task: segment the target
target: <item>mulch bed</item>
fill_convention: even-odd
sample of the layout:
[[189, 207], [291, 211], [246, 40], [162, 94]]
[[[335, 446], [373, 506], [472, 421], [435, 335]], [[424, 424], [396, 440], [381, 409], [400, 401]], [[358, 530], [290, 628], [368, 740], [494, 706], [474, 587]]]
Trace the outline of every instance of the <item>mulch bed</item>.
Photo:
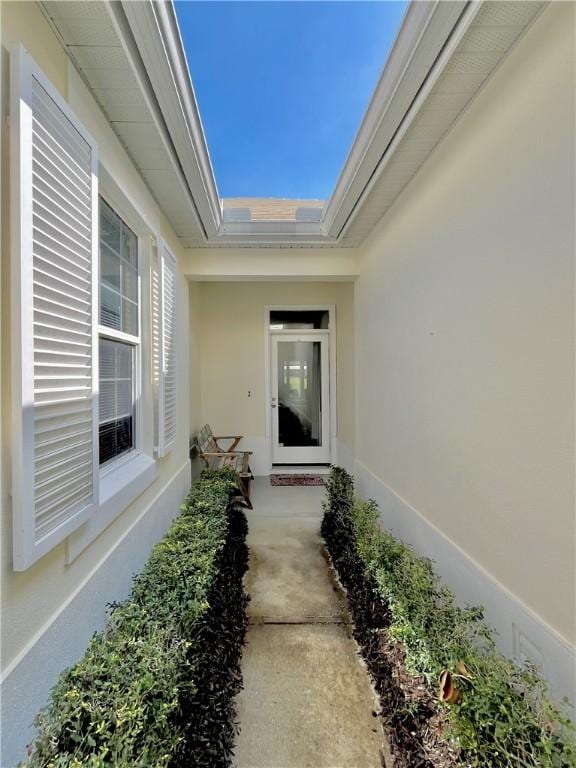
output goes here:
[[249, 599], [244, 590], [243, 577], [248, 567], [248, 549], [246, 545], [247, 523], [242, 507], [232, 506], [228, 509], [229, 523], [227, 540], [221, 554], [218, 574], [208, 598], [210, 608], [204, 621], [191, 638], [191, 660], [197, 669], [193, 676], [198, 691], [182, 703], [181, 716], [186, 728], [186, 738], [180, 752], [171, 763], [171, 768], [228, 768], [232, 763], [232, 753], [238, 727], [234, 699], [243, 687], [240, 665], [247, 624], [246, 609]]
[[321, 475], [293, 474], [294, 475], [274, 474], [270, 474], [270, 482], [272, 486], [324, 486], [324, 480]]
[[404, 653], [400, 645], [389, 638], [387, 630], [391, 622], [388, 606], [377, 593], [374, 582], [365, 576], [362, 564], [355, 551], [353, 533], [343, 520], [326, 512], [322, 524], [322, 533], [334, 568], [347, 594], [349, 608], [354, 622], [353, 633], [372, 679], [373, 685], [380, 700], [381, 710], [378, 714], [381, 718], [396, 768], [451, 768], [460, 764], [454, 751], [444, 736], [445, 715], [437, 704], [431, 688], [424, 679], [415, 677], [406, 670], [404, 663]]

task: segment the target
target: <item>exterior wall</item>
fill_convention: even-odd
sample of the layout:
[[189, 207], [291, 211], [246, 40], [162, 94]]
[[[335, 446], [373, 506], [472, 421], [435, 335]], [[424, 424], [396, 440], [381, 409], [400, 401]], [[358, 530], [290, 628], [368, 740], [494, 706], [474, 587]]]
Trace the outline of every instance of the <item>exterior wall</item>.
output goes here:
[[[345, 457], [355, 455], [359, 489], [380, 500], [384, 520], [419, 549], [438, 558], [438, 567], [463, 599], [484, 602], [507, 651], [536, 658], [551, 679], [563, 677], [568, 694], [574, 638], [574, 372], [573, 368], [574, 256], [574, 6], [568, 3], [552, 3], [503, 65], [358, 253], [315, 250], [312, 265], [309, 252], [235, 250], [183, 253], [169, 225], [74, 69], [35, 2], [2, 2], [2, 155], [0, 435], [1, 439], [3, 723], [2, 766], [14, 766], [31, 734], [30, 722], [62, 667], [74, 661], [104, 620], [104, 604], [127, 595], [133, 573], [141, 568], [152, 545], [168, 526], [189, 481], [188, 434], [208, 420], [216, 432], [242, 432], [258, 451], [265, 440], [264, 307], [268, 304], [336, 304], [337, 310], [338, 437]], [[9, 46], [20, 40], [98, 141], [102, 163], [151, 228], [165, 238], [179, 260], [179, 399], [180, 429], [175, 450], [157, 464], [156, 480], [82, 552], [67, 565], [67, 546], [63, 543], [22, 574], [11, 569], [10, 442], [10, 208], [8, 112]], [[187, 284], [185, 276], [201, 279], [285, 280], [296, 273], [312, 282], [208, 282]], [[359, 282], [313, 282], [320, 277], [351, 281], [360, 270]], [[144, 398], [152, 399], [146, 382]]]
[[[190, 475], [188, 452], [189, 420], [197, 420], [197, 413], [190, 416], [188, 320], [188, 286], [182, 271], [180, 246], [175, 235], [58, 42], [35, 2], [2, 2], [2, 18], [2, 222], [1, 323], [2, 328], [1, 431], [2, 586], [3, 750], [0, 765], [8, 768], [24, 755], [24, 748], [31, 735], [30, 724], [34, 713], [44, 703], [58, 672], [81, 654], [92, 633], [103, 625], [106, 603], [127, 596], [133, 575], [145, 562], [151, 547], [170, 523], [188, 486]], [[176, 446], [166, 458], [156, 461], [156, 479], [89, 545], [68, 564], [67, 543], [59, 545], [25, 572], [15, 573], [11, 567], [10, 439], [11, 409], [10, 382], [10, 202], [9, 175], [10, 149], [6, 118], [9, 110], [9, 50], [12, 43], [21, 41], [97, 141], [102, 165], [153, 232], [163, 236], [179, 260], [179, 325], [186, 332], [178, 334], [179, 398], [179, 429]], [[143, 399], [147, 409], [152, 402], [151, 378], [143, 369]], [[157, 503], [162, 493], [166, 506]]]
[[[547, 670], [564, 663], [566, 691], [573, 694], [573, 647], [575, 636], [574, 455], [574, 5], [554, 2], [542, 14], [376, 229], [360, 253], [360, 276], [356, 284], [356, 458], [361, 486], [382, 502], [384, 519], [429, 554], [443, 557], [437, 567], [451, 573], [452, 584], [464, 598], [486, 600], [496, 591], [488, 618], [496, 624], [505, 646], [534, 657]], [[512, 603], [533, 620], [532, 628], [512, 627]], [[472, 569], [465, 578], [463, 561]]]
[[352, 451], [354, 444], [354, 415], [353, 285], [349, 283], [232, 282], [218, 283], [199, 283], [201, 340], [201, 384], [202, 420], [211, 424], [215, 434], [244, 434], [247, 438], [246, 447], [256, 452], [253, 469], [258, 475], [268, 472], [266, 445], [266, 411], [269, 394], [265, 392], [265, 306], [270, 305], [336, 305], [337, 347], [337, 439]]

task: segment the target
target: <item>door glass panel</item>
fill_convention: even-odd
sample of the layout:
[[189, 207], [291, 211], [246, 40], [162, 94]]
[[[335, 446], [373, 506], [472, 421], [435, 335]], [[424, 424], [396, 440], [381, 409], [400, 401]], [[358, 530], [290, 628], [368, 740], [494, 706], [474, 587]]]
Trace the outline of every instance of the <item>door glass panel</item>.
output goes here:
[[322, 446], [321, 360], [321, 341], [277, 341], [278, 361], [278, 445], [287, 447]]
[[329, 329], [329, 310], [270, 310], [270, 330], [274, 330]]

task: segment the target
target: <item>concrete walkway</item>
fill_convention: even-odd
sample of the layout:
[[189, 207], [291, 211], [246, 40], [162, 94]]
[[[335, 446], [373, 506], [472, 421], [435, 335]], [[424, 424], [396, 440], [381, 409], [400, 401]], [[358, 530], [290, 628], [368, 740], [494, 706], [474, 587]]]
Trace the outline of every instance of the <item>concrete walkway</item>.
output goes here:
[[237, 768], [383, 768], [381, 728], [373, 714], [376, 704], [366, 673], [358, 657], [349, 630], [349, 618], [343, 597], [331, 578], [324, 554], [319, 531], [324, 491], [323, 487], [271, 487], [268, 478], [257, 478], [253, 485], [254, 510], [247, 513], [249, 525], [250, 568], [245, 583], [252, 600], [249, 606], [250, 624], [243, 659], [244, 691], [239, 695], [238, 706], [241, 729], [235, 753]]

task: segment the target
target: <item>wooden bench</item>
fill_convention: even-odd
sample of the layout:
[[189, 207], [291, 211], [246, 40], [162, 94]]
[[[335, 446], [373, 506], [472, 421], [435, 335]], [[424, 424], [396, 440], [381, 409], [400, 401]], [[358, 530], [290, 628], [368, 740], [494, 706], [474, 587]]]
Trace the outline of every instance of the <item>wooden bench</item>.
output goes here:
[[[201, 453], [227, 453], [234, 452], [236, 448], [243, 436], [219, 436], [215, 437], [210, 426], [207, 423], [199, 432], [195, 439]], [[233, 442], [226, 447], [222, 447], [218, 442], [220, 440], [230, 440]]]
[[[226, 466], [232, 469], [239, 475], [239, 490], [243, 501], [248, 508], [252, 509], [250, 498], [250, 483], [253, 478], [249, 463], [252, 452], [234, 450], [243, 436], [214, 436], [209, 425], [205, 425], [193, 441], [200, 457], [204, 462], [207, 468], [216, 470]], [[232, 440], [231, 445], [226, 448], [221, 447], [219, 440]]]

